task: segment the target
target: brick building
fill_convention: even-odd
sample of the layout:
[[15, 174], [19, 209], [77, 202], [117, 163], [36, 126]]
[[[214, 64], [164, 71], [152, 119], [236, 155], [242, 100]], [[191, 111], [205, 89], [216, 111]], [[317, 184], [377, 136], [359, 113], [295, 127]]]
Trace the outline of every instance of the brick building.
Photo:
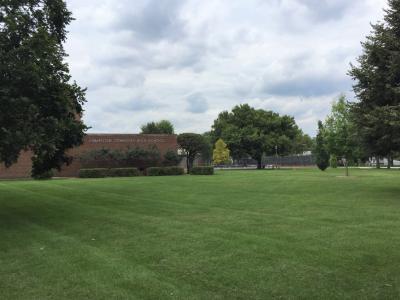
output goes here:
[[[57, 177], [77, 177], [82, 164], [78, 158], [84, 153], [93, 150], [102, 149], [125, 150], [129, 148], [142, 148], [146, 149], [155, 145], [163, 156], [168, 150], [177, 150], [177, 139], [176, 135], [153, 135], [131, 134], [88, 134], [85, 138], [83, 145], [70, 150], [69, 154], [74, 158], [72, 164], [63, 167], [61, 171], [54, 175]], [[17, 163], [8, 168], [3, 165], [0, 165], [0, 179], [30, 178], [31, 170], [32, 165], [31, 160], [31, 154], [28, 152], [22, 152]]]

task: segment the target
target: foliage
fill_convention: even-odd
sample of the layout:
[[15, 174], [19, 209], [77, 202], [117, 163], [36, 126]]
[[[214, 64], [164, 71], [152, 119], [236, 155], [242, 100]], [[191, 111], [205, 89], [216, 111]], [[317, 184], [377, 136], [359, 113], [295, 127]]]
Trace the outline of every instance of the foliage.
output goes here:
[[337, 156], [333, 154], [331, 154], [330, 157], [329, 163], [330, 167], [336, 169], [338, 167], [338, 163]]
[[126, 150], [122, 150], [106, 149], [107, 148], [93, 150], [83, 153], [80, 158], [82, 165], [86, 168], [93, 168], [104, 167], [108, 168], [125, 167], [136, 167], [144, 169], [151, 166], [155, 166], [159, 165], [161, 160], [161, 156], [159, 151], [156, 146], [152, 146], [147, 149], [139, 148], [127, 148]]
[[174, 127], [172, 123], [170, 121], [166, 120], [162, 120], [158, 122], [151, 122], [146, 124], [141, 127], [142, 134], [174, 134]]
[[194, 167], [190, 170], [190, 174], [193, 175], [214, 175], [214, 167], [212, 166], [196, 166], [198, 167]]
[[307, 134], [305, 134], [300, 130], [298, 134], [296, 136], [293, 143], [293, 149], [287, 154], [303, 154], [304, 152], [311, 151], [314, 149], [315, 145], [315, 141]]
[[202, 135], [193, 133], [184, 133], [179, 135], [177, 140], [180, 147], [186, 157], [187, 161], [187, 169], [189, 173], [191, 169], [192, 169], [194, 161], [197, 155], [201, 154], [205, 147], [207, 147], [207, 143]]
[[36, 180], [46, 180], [51, 179], [54, 175], [54, 174], [53, 170], [50, 170], [39, 174], [35, 174], [35, 175], [31, 177]]
[[147, 176], [173, 176], [184, 175], [184, 169], [180, 167], [150, 167], [152, 168], [148, 168], [146, 171]]
[[348, 163], [362, 158], [363, 154], [357, 134], [355, 126], [351, 116], [350, 106], [347, 102], [345, 96], [341, 95], [338, 100], [332, 104], [332, 110], [324, 125], [324, 133], [328, 151], [330, 155], [333, 155], [337, 158], [342, 159], [346, 167], [346, 174], [348, 174]]
[[160, 165], [161, 160], [161, 156], [160, 152], [156, 146], [155, 145], [148, 148], [149, 149], [139, 148], [129, 148], [127, 152], [126, 153], [126, 161], [127, 165], [132, 166], [136, 166], [142, 168], [146, 168], [152, 166], [156, 166]]
[[133, 177], [140, 176], [140, 171], [136, 168], [112, 168], [108, 170], [107, 177]]
[[355, 80], [354, 91], [359, 101], [352, 105], [352, 112], [358, 135], [361, 139], [363, 145], [369, 155], [378, 157], [382, 156], [391, 157], [394, 152], [400, 150], [400, 29], [400, 0], [390, 0], [388, 8], [383, 22], [373, 25], [373, 30], [364, 43], [362, 43], [363, 49], [363, 53], [358, 59], [358, 66], [351, 65], [350, 76]]
[[81, 169], [79, 172], [79, 177], [82, 178], [102, 178], [107, 177], [108, 171], [110, 169], [104, 168], [95, 168], [91, 169]]
[[110, 149], [103, 148], [101, 149], [97, 149], [88, 151], [83, 153], [80, 157], [80, 159], [83, 164], [87, 164], [93, 161], [106, 160], [111, 160], [118, 161], [123, 159], [123, 155], [122, 151]]
[[115, 177], [133, 177], [140, 176], [140, 171], [136, 168], [94, 168], [92, 169], [81, 169], [79, 173], [79, 177], [82, 178], [96, 178]]
[[249, 156], [258, 161], [258, 168], [262, 168], [262, 159], [263, 155], [274, 155], [277, 147], [280, 155], [288, 154], [292, 152], [297, 138], [302, 133], [295, 123], [294, 118], [286, 115], [282, 116], [271, 111], [257, 110], [246, 104], [234, 107], [232, 112], [222, 112], [214, 123], [212, 132], [215, 140], [222, 138], [227, 144], [234, 159], [238, 159]]
[[165, 154], [164, 156], [163, 165], [166, 166], [176, 166], [180, 163], [182, 159], [181, 157], [176, 151], [172, 150], [168, 150]]
[[314, 150], [314, 154], [316, 157], [316, 161], [317, 165], [320, 170], [324, 171], [328, 168], [329, 164], [329, 154], [327, 150], [327, 148], [323, 124], [320, 120], [318, 126], [318, 133], [316, 139], [316, 145]]
[[66, 154], [66, 150], [81, 144], [87, 127], [83, 124], [79, 117], [83, 111], [82, 105], [85, 101], [85, 90], [81, 88], [75, 83], [70, 83], [71, 79], [68, 66], [64, 61], [67, 55], [64, 50], [63, 45], [66, 39], [66, 27], [73, 20], [64, 0], [47, 1], [43, 0], [8, 0], [0, 6], [0, 156], [0, 161], [9, 166], [16, 162], [22, 150], [31, 150], [33, 154], [32, 160], [33, 164], [32, 176], [36, 178], [43, 176], [52, 169], [60, 169], [62, 165], [71, 161], [71, 157]]
[[213, 163], [216, 165], [225, 164], [229, 162], [230, 158], [230, 151], [225, 143], [222, 139], [218, 139], [218, 140], [215, 144], [215, 148], [213, 152]]
[[211, 132], [206, 132], [202, 134], [205, 142], [204, 148], [201, 150], [200, 155], [201, 158], [203, 162], [207, 164], [211, 164], [212, 163], [213, 155], [213, 137]]

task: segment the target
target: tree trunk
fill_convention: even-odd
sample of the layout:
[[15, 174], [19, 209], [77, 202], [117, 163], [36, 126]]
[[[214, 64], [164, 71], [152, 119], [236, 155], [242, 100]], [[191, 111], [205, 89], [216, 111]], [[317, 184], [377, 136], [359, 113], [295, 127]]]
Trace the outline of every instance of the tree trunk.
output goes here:
[[392, 160], [391, 155], [388, 155], [387, 159], [388, 161], [387, 169], [391, 169], [391, 164]]
[[347, 158], [345, 158], [345, 176], [348, 177], [349, 175], [349, 171], [348, 162]]
[[379, 169], [380, 169], [380, 157], [376, 157], [376, 168]]
[[190, 157], [188, 156], [187, 155], [186, 160], [187, 172], [189, 175], [190, 171]]
[[262, 169], [262, 160], [258, 160], [257, 163], [257, 168], [258, 170]]

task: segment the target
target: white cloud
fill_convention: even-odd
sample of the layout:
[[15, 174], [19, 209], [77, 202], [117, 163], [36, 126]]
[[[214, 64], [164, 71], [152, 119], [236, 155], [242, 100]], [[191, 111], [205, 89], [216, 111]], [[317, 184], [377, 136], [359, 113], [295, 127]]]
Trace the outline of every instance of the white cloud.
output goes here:
[[278, 112], [293, 115], [301, 127], [310, 134], [314, 134], [317, 120], [325, 118], [333, 98], [343, 91], [352, 97], [350, 78], [346, 75], [350, 64], [361, 52], [360, 42], [370, 30], [370, 23], [381, 19], [385, 0], [199, 0], [154, 0], [122, 1], [102, 0], [92, 1], [66, 0], [76, 19], [69, 28], [70, 32], [66, 48], [73, 78], [81, 85], [88, 87], [85, 120], [93, 132], [137, 132], [142, 124], [152, 120], [171, 119], [178, 132], [203, 132], [209, 129], [220, 111], [229, 110], [235, 105], [246, 102], [259, 108], [272, 109]]

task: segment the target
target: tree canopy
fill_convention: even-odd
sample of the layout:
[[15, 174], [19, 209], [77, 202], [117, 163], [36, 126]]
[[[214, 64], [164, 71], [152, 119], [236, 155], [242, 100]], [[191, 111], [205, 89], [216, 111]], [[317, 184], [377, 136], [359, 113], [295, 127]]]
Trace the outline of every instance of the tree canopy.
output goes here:
[[213, 136], [211, 132], [209, 131], [202, 134], [205, 143], [204, 147], [201, 151], [200, 156], [201, 154], [201, 158], [205, 163], [210, 164], [212, 163], [213, 155], [213, 147], [214, 149], [213, 140]]
[[333, 159], [338, 158], [342, 159], [346, 167], [346, 173], [348, 176], [348, 165], [350, 161], [354, 161], [363, 158], [363, 153], [351, 113], [351, 106], [347, 103], [345, 95], [341, 95], [337, 101], [332, 104], [331, 114], [327, 118], [324, 125], [324, 133], [328, 152]]
[[185, 133], [178, 135], [178, 144], [184, 153], [186, 157], [187, 163], [187, 167], [188, 173], [189, 173], [193, 166], [194, 161], [197, 155], [201, 154], [205, 147], [207, 147], [207, 143], [202, 135], [193, 133]]
[[297, 138], [303, 134], [296, 124], [294, 118], [286, 115], [282, 116], [276, 113], [259, 109], [255, 109], [246, 104], [234, 107], [232, 112], [222, 112], [214, 123], [212, 132], [216, 140], [222, 138], [228, 146], [233, 157], [238, 159], [249, 156], [258, 162], [258, 168], [262, 168], [262, 158], [264, 154], [269, 155], [274, 155], [276, 150], [277, 145], [279, 154], [283, 155], [291, 153], [294, 150]]
[[174, 134], [174, 127], [172, 123], [170, 121], [166, 120], [162, 120], [158, 122], [150, 122], [146, 124], [141, 127], [141, 133], [144, 134]]
[[85, 101], [85, 90], [81, 88], [75, 83], [70, 83], [71, 78], [68, 66], [64, 61], [66, 54], [63, 47], [67, 35], [66, 26], [73, 20], [64, 0], [9, 0], [1, 2], [0, 11], [0, 161], [9, 166], [16, 162], [22, 149], [32, 151], [33, 170], [32, 176], [39, 176], [55, 168], [59, 169], [64, 163], [69, 163], [72, 159], [66, 154], [66, 150], [81, 144], [87, 128], [80, 119]]
[[213, 163], [217, 165], [223, 164], [229, 162], [230, 156], [230, 151], [225, 143], [222, 139], [218, 139], [216, 143], [215, 144], [215, 148], [213, 151]]
[[373, 25], [373, 29], [371, 33], [362, 44], [363, 48], [363, 53], [358, 59], [358, 65], [351, 65], [350, 75], [355, 81], [354, 90], [358, 100], [352, 107], [352, 112], [357, 130], [364, 148], [372, 156], [387, 156], [390, 158], [394, 152], [400, 149], [400, 0], [389, 0], [389, 7], [385, 12], [386, 14], [383, 22]]

